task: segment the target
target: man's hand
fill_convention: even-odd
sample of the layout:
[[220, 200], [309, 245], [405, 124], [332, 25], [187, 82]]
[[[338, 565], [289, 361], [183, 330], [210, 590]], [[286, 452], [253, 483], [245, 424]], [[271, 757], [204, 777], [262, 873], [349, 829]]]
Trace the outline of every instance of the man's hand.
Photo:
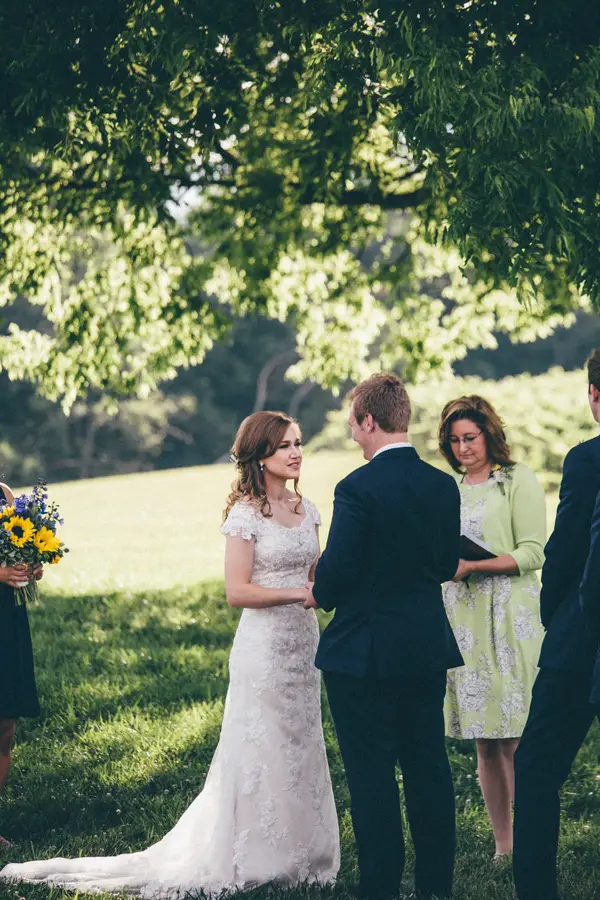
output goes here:
[[319, 607], [314, 597], [312, 591], [313, 585], [312, 581], [305, 586], [308, 592], [308, 597], [304, 604], [304, 609], [318, 609]]

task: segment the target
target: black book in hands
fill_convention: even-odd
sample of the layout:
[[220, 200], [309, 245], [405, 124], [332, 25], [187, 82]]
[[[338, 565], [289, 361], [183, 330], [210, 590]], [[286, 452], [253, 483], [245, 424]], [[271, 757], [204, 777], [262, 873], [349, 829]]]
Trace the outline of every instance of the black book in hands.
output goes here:
[[492, 552], [487, 544], [471, 535], [465, 534], [461, 534], [460, 543], [460, 557], [468, 561], [476, 561], [497, 558], [497, 555]]

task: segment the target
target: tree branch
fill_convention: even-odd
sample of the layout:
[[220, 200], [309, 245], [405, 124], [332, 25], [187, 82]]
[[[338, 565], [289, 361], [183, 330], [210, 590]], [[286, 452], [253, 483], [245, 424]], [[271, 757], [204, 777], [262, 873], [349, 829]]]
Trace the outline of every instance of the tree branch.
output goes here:
[[338, 205], [347, 206], [374, 205], [386, 209], [408, 209], [419, 205], [425, 201], [429, 195], [429, 191], [425, 188], [419, 188], [414, 191], [396, 194], [385, 194], [377, 190], [360, 190], [344, 191], [341, 196]]
[[260, 411], [264, 409], [268, 394], [268, 381], [271, 374], [280, 366], [285, 364], [286, 369], [296, 360], [298, 355], [296, 349], [284, 351], [271, 358], [265, 363], [260, 371], [257, 381], [254, 404], [252, 412]]
[[217, 147], [216, 151], [233, 166], [237, 167], [241, 164], [241, 160], [227, 149], [223, 147], [221, 143], [217, 142]]
[[[324, 205], [354, 207], [364, 205], [371, 205], [390, 210], [399, 210], [413, 208], [425, 201], [429, 193], [426, 188], [421, 187], [412, 191], [397, 193], [384, 193], [377, 186], [364, 189], [345, 190], [334, 199], [318, 196], [311, 190], [307, 190], [300, 194], [298, 201], [302, 206], [320, 203]], [[60, 175], [44, 179], [41, 170], [38, 174], [38, 180], [42, 180], [47, 188], [54, 190], [67, 190], [80, 191], [100, 189], [104, 194], [109, 186], [118, 187], [133, 186], [140, 183], [131, 177], [123, 177], [110, 180], [105, 183], [102, 179], [90, 181], [69, 181]], [[223, 188], [240, 187], [239, 183], [230, 178], [217, 180], [187, 177], [177, 174], [161, 173], [162, 178], [171, 185], [189, 189], [201, 189], [205, 187], [219, 187]], [[232, 165], [239, 165], [240, 161], [231, 155]], [[156, 173], [149, 173], [149, 178], [156, 177]], [[13, 189], [11, 193], [15, 195], [19, 192]], [[300, 190], [300, 184], [293, 185]], [[3, 187], [0, 182], [0, 195]], [[229, 151], [222, 151], [225, 156]]]

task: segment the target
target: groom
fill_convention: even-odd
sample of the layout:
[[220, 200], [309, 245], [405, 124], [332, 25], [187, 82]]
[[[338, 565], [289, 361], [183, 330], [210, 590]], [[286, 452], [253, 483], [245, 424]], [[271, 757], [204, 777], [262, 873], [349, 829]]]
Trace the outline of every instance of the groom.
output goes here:
[[440, 584], [456, 575], [459, 560], [460, 514], [459, 492], [454, 479], [422, 461], [406, 437], [412, 408], [402, 380], [392, 374], [380, 374], [360, 383], [351, 393], [350, 427], [369, 464], [356, 470], [336, 486], [333, 520], [326, 549], [317, 566], [312, 598], [304, 605], [337, 612], [321, 638], [315, 665], [322, 668], [349, 786], [360, 874], [359, 896], [368, 900], [386, 900], [399, 893], [405, 858], [396, 766], [401, 765], [407, 813], [415, 849], [417, 897], [451, 897], [455, 841], [455, 813], [453, 783], [445, 748], [443, 709], [447, 669], [463, 664], [445, 613]]

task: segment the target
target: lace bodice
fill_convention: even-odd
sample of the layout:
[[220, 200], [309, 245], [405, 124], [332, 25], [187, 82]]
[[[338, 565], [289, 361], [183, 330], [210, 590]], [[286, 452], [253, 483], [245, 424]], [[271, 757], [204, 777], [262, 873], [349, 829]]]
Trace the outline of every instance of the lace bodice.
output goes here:
[[252, 582], [263, 587], [275, 588], [284, 587], [301, 587], [306, 583], [308, 574], [319, 553], [319, 548], [315, 527], [321, 524], [321, 519], [315, 504], [303, 498], [305, 517], [292, 529], [278, 523], [271, 517], [266, 517], [253, 505], [247, 501], [238, 501], [232, 508], [221, 530], [224, 535], [240, 536], [245, 539], [254, 541], [255, 547]]

